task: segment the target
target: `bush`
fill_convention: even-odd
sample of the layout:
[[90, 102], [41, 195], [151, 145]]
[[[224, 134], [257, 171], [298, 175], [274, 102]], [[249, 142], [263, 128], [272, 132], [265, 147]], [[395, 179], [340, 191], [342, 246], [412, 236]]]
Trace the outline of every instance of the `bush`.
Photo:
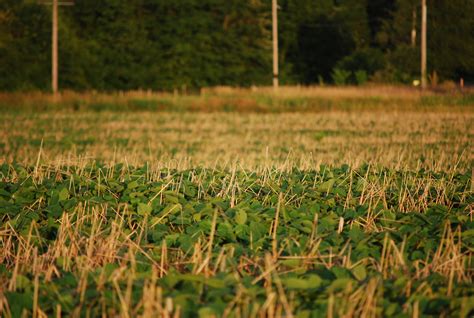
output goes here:
[[385, 81], [399, 83], [411, 84], [415, 78], [419, 78], [419, 71], [420, 73], [419, 64], [419, 56], [420, 52], [418, 48], [414, 48], [410, 46], [406, 45], [405, 46], [401, 46], [390, 52], [387, 56], [388, 63], [382, 73], [381, 72], [382, 77]]
[[[367, 76], [371, 76], [372, 75], [379, 70], [385, 68], [385, 58], [383, 53], [381, 50], [370, 48], [361, 49], [354, 52], [350, 55], [345, 57], [336, 64], [336, 68], [348, 70], [354, 74], [361, 70], [365, 71]], [[356, 78], [353, 79], [356, 80]]]
[[333, 82], [338, 86], [346, 85], [351, 74], [351, 72], [343, 69], [335, 68], [331, 74]]
[[356, 84], [359, 85], [363, 85], [367, 82], [368, 78], [367, 72], [364, 70], [359, 70], [354, 73], [354, 75], [356, 80]]

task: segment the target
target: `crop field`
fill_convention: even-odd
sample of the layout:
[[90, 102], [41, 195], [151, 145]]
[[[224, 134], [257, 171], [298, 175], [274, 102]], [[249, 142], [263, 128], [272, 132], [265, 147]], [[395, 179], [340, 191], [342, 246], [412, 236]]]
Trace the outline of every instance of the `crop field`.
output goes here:
[[0, 96], [0, 197], [0, 316], [8, 317], [384, 317], [470, 317], [474, 315], [474, 187], [473, 175], [474, 104], [472, 96], [422, 96], [412, 93], [389, 92], [385, 95], [320, 91], [301, 94], [298, 90], [273, 100], [268, 92], [252, 100], [252, 92], [204, 97], [143, 97], [137, 110], [123, 95], [116, 100], [109, 97], [93, 101], [83, 96], [53, 102], [40, 96], [20, 100], [13, 96]]

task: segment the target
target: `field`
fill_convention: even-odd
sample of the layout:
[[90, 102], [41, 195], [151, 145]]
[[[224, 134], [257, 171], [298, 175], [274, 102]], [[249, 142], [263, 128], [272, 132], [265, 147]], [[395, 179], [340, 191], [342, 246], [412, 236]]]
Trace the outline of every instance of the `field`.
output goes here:
[[40, 94], [0, 96], [0, 184], [0, 315], [7, 317], [110, 317], [426, 317], [474, 316], [474, 183], [473, 178], [474, 94], [421, 93], [397, 88], [372, 89], [294, 88], [280, 92], [234, 90], [206, 91], [198, 96], [167, 95], [143, 92], [111, 95], [67, 93], [59, 99]]

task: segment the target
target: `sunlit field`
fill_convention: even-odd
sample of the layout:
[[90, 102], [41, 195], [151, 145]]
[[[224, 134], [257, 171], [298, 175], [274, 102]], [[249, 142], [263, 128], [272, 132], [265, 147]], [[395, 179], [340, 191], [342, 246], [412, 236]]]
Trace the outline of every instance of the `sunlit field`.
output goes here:
[[196, 166], [229, 168], [235, 165], [242, 168], [257, 169], [271, 166], [288, 168], [296, 167], [308, 170], [317, 169], [322, 164], [337, 166], [348, 164], [355, 167], [365, 164], [381, 165], [389, 168], [447, 170], [465, 171], [469, 169], [472, 158], [471, 146], [474, 135], [474, 112], [407, 112], [367, 111], [355, 112], [327, 111], [318, 113], [279, 113], [275, 114], [229, 113], [176, 113], [164, 112], [156, 113], [109, 112], [10, 114], [1, 114], [2, 127], [0, 148], [2, 161], [33, 165], [37, 162], [50, 165], [68, 165], [96, 161], [109, 164], [124, 162], [135, 166], [147, 163], [164, 167], [191, 168]]
[[224, 88], [204, 91], [198, 96], [144, 92], [109, 95], [69, 93], [57, 98], [41, 94], [0, 96], [0, 266], [0, 314], [6, 317], [84, 316], [157, 317], [371, 317], [473, 316], [474, 312], [474, 187], [473, 176], [474, 100], [471, 93], [420, 93], [414, 90], [387, 88], [288, 88], [276, 93], [269, 89], [235, 90]]

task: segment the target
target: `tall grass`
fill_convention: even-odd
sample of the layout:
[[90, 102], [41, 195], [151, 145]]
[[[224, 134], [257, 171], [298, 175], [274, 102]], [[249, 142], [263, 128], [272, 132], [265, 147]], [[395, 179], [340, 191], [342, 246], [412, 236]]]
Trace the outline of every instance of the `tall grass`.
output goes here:
[[449, 109], [453, 111], [474, 105], [473, 90], [455, 91], [440, 93], [432, 91], [423, 92], [413, 88], [384, 86], [368, 86], [366, 87], [281, 87], [277, 92], [270, 88], [256, 88], [248, 89], [221, 87], [202, 89], [200, 93], [193, 95], [181, 94], [177, 92], [173, 94], [148, 91], [136, 91], [107, 93], [89, 92], [81, 93], [68, 91], [62, 92], [58, 97], [39, 92], [23, 93], [0, 93], [0, 109], [22, 111], [26, 110], [31, 111], [77, 111], [81, 110], [100, 111], [201, 111], [205, 112], [226, 111], [249, 112], [291, 112], [295, 111], [314, 112], [333, 110], [340, 110], [351, 111], [383, 109], [400, 110], [420, 110]]

